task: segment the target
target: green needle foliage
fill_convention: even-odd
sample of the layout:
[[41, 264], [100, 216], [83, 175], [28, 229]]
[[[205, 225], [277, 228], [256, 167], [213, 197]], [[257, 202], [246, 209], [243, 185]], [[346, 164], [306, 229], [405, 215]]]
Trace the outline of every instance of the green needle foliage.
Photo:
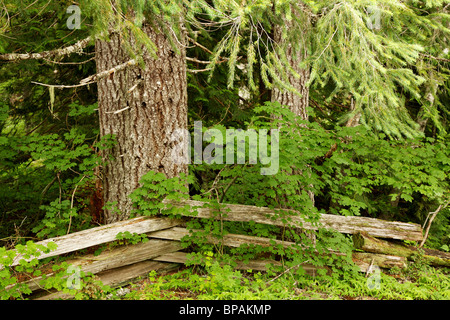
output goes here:
[[[92, 34], [106, 36], [105, 29], [130, 30], [137, 42], [153, 54], [158, 50], [140, 28], [144, 20], [159, 27], [172, 42], [181, 41], [186, 33], [195, 39], [200, 34], [219, 29], [227, 30], [214, 47], [207, 66], [210, 83], [220, 61], [226, 58], [228, 68], [227, 87], [232, 89], [237, 78], [237, 68], [243, 65], [250, 90], [255, 91], [257, 86], [280, 87], [285, 90], [298, 91], [288, 82], [288, 75], [300, 76], [292, 67], [286, 54], [287, 47], [304, 53], [306, 59], [300, 62], [302, 67], [312, 70], [309, 85], [312, 90], [319, 90], [328, 85], [333, 86], [327, 97], [327, 102], [341, 93], [354, 98], [354, 107], [345, 119], [361, 113], [361, 124], [396, 138], [404, 136], [410, 138], [422, 135], [419, 125], [405, 106], [407, 99], [419, 103], [421, 120], [428, 119], [445, 134], [437, 108], [443, 107], [437, 96], [448, 76], [448, 68], [441, 63], [448, 53], [449, 17], [440, 0], [426, 2], [416, 1], [303, 1], [291, 0], [225, 1], [221, 0], [211, 1], [198, 0], [192, 1], [129, 1], [121, 0], [112, 5], [110, 1], [88, 1], [82, 4], [93, 23]], [[275, 43], [273, 38], [274, 26], [281, 27], [283, 43]], [[139, 56], [139, 46], [128, 50], [133, 57]], [[123, 32], [125, 39], [131, 32]], [[429, 58], [443, 56], [443, 60]]]
[[[179, 42], [186, 46], [188, 75], [188, 117], [190, 126], [201, 119], [204, 129], [280, 129], [279, 173], [271, 176], [261, 176], [261, 164], [226, 165], [190, 164], [188, 175], [171, 179], [151, 171], [142, 177], [141, 186], [130, 195], [135, 204], [134, 215], [161, 215], [163, 198], [184, 199], [189, 197], [205, 201], [216, 210], [225, 202], [275, 208], [286, 227], [222, 221], [218, 219], [193, 219], [186, 225], [192, 232], [182, 243], [192, 251], [190, 262], [202, 264], [205, 277], [194, 275], [189, 283], [182, 272], [178, 278], [154, 279], [144, 296], [154, 298], [177, 286], [192, 284], [200, 298], [293, 298], [295, 290], [313, 289], [319, 294], [329, 292], [331, 298], [362, 295], [385, 299], [408, 298], [429, 299], [448, 298], [448, 275], [426, 270], [418, 263], [403, 276], [413, 281], [401, 286], [393, 277], [382, 274], [382, 291], [369, 291], [365, 278], [355, 274], [349, 256], [352, 246], [348, 237], [320, 230], [315, 233], [316, 239], [291, 227], [292, 209], [311, 222], [316, 222], [320, 213], [363, 216], [423, 224], [431, 213], [450, 198], [450, 166], [449, 5], [440, 0], [348, 0], [344, 1], [306, 0], [256, 0], [252, 1], [204, 0], [131, 1], [83, 0], [76, 3], [81, 7], [82, 21], [80, 30], [69, 30], [66, 25], [68, 1], [29, 0], [25, 1], [5, 0], [0, 9], [0, 54], [38, 52], [63, 48], [87, 37], [107, 39], [109, 31], [120, 33], [130, 58], [137, 58], [143, 68], [142, 55], [147, 52], [155, 57], [158, 49], [141, 27], [147, 24], [158, 29], [174, 44]], [[27, 240], [40, 240], [96, 226], [93, 216], [101, 214], [101, 206], [114, 207], [110, 202], [94, 207], [101, 188], [103, 164], [101, 152], [115, 145], [115, 136], [99, 137], [97, 85], [62, 90], [35, 85], [31, 81], [57, 85], [74, 84], [96, 72], [93, 41], [82, 51], [68, 56], [0, 63], [0, 239], [5, 247], [0, 248], [0, 264], [9, 265], [15, 252], [6, 250], [13, 246], [30, 255], [38, 249]], [[278, 88], [299, 93], [288, 79], [302, 77], [298, 69], [307, 69], [310, 75], [307, 81], [310, 97], [308, 109], [309, 121], [303, 121], [271, 98], [271, 89]], [[251, 259], [274, 259], [293, 271], [275, 281], [269, 280], [284, 271], [273, 269], [265, 276], [255, 275], [251, 280], [232, 268], [237, 262], [234, 256], [245, 262]], [[450, 210], [448, 206], [435, 217], [426, 246], [448, 252], [450, 244]], [[272, 247], [244, 246], [229, 249], [220, 241], [228, 233], [265, 237], [273, 240]], [[333, 274], [309, 279], [298, 265], [305, 262], [321, 267], [334, 266]], [[17, 282], [15, 268], [0, 269], [0, 289]], [[24, 298], [29, 291], [24, 288], [0, 291], [1, 298]], [[66, 289], [62, 280], [67, 266], [61, 266], [59, 278], [47, 281], [48, 288]], [[145, 241], [145, 237], [127, 233], [118, 235], [118, 241], [133, 243]], [[19, 270], [35, 272], [37, 260], [20, 265]], [[286, 249], [276, 244], [275, 239], [295, 242], [294, 248]], [[296, 66], [287, 52], [300, 53], [303, 58]], [[330, 249], [341, 251], [345, 256], [319, 255]], [[357, 127], [343, 125], [350, 119], [359, 119]], [[168, 210], [164, 214], [179, 217], [180, 211]], [[217, 240], [214, 244], [205, 242], [206, 236], [214, 236]], [[275, 31], [280, 32], [282, 41], [275, 42]]]

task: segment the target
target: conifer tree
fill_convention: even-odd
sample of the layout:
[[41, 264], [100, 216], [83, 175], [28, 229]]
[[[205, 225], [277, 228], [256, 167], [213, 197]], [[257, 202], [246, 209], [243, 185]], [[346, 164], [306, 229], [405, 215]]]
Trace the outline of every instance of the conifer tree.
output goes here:
[[[232, 88], [235, 83], [237, 65], [245, 65], [249, 89], [254, 91], [263, 84], [273, 91], [273, 99], [292, 107], [302, 118], [307, 119], [308, 96], [312, 90], [324, 97], [326, 103], [339, 96], [350, 97], [355, 102], [342, 122], [357, 115], [361, 124], [396, 138], [420, 136], [430, 122], [442, 133], [445, 129], [441, 122], [442, 113], [449, 110], [442, 101], [448, 76], [449, 24], [448, 6], [441, 0], [428, 0], [424, 2], [415, 0], [352, 0], [342, 1], [308, 0], [258, 0], [254, 1], [202, 0], [135, 1], [83, 0], [79, 4], [83, 14], [91, 26], [89, 38], [84, 34], [75, 44], [43, 51], [37, 45], [34, 52], [6, 52], [8, 37], [0, 39], [1, 60], [10, 61], [60, 57], [81, 51], [95, 41], [97, 52], [97, 73], [76, 86], [97, 83], [99, 90], [100, 131], [102, 135], [115, 134], [118, 143], [104, 158], [110, 161], [105, 171], [105, 200], [116, 204], [121, 213], [117, 218], [107, 213], [107, 221], [126, 218], [131, 210], [127, 196], [138, 184], [139, 177], [147, 170], [163, 171], [170, 177], [186, 171], [186, 166], [174, 166], [168, 159], [169, 137], [173, 130], [187, 127], [185, 33], [207, 32], [211, 27], [226, 30], [225, 35], [211, 51], [209, 62], [205, 69], [210, 71], [210, 79], [214, 78], [216, 66], [224, 61], [228, 64], [227, 85]], [[54, 89], [72, 86], [46, 84], [50, 89], [50, 106], [54, 100]], [[7, 13], [1, 16], [2, 31], [9, 30]], [[417, 105], [415, 115], [408, 107], [408, 103]], [[25, 11], [32, 7], [32, 2], [21, 8]], [[3, 8], [18, 6], [12, 1]], [[289, 103], [297, 99], [296, 105]]]
[[[325, 86], [331, 86], [332, 90], [326, 97], [328, 102], [339, 94], [352, 96], [354, 103], [352, 109], [342, 121], [360, 114], [360, 123], [372, 129], [384, 132], [395, 138], [420, 136], [421, 132], [417, 122], [408, 111], [405, 105], [406, 98], [421, 103], [421, 113], [442, 129], [434, 104], [429, 103], [432, 95], [436, 101], [436, 92], [443, 86], [448, 75], [447, 65], [432, 63], [438, 61], [445, 62], [448, 55], [449, 20], [448, 9], [441, 0], [431, 0], [424, 3], [417, 1], [333, 1], [294, 0], [269, 2], [261, 1], [240, 3], [220, 1], [215, 1], [206, 11], [216, 23], [229, 26], [229, 34], [217, 45], [210, 67], [214, 70], [214, 64], [222, 53], [229, 52], [231, 70], [235, 67], [239, 50], [236, 46], [243, 43], [244, 36], [248, 37], [247, 52], [247, 65], [249, 77], [252, 77], [253, 66], [256, 61], [260, 61], [262, 78], [266, 86], [294, 92], [293, 79], [300, 79], [299, 70], [311, 70], [306, 87], [317, 91], [324, 90]], [[297, 66], [292, 66], [285, 54], [288, 47], [288, 52], [303, 52], [305, 39], [309, 42], [307, 58], [299, 61]], [[229, 84], [233, 83], [234, 72], [229, 72]], [[281, 30], [282, 41], [274, 41], [274, 33], [277, 38]], [[311, 29], [305, 17], [309, 13]], [[250, 78], [249, 83], [252, 88], [255, 82]]]
[[[108, 40], [96, 40], [96, 56], [97, 72], [107, 71], [130, 60], [130, 54], [143, 62], [139, 65], [135, 65], [113, 73], [97, 82], [98, 87], [100, 130], [102, 136], [115, 135], [116, 144], [113, 148], [104, 150], [103, 158], [107, 163], [103, 171], [103, 179], [104, 201], [114, 206], [107, 207], [105, 221], [110, 222], [126, 219], [132, 211], [132, 202], [129, 196], [139, 185], [140, 180], [145, 173], [151, 170], [164, 173], [167, 178], [173, 178], [182, 173], [187, 174], [187, 164], [175, 162], [168, 146], [179, 141], [171, 141], [175, 131], [187, 129], [187, 93], [185, 39], [182, 32], [176, 37], [166, 35], [173, 26], [164, 20], [164, 15], [144, 18], [144, 11], [156, 9], [158, 5], [153, 8], [144, 7], [128, 8], [126, 3], [116, 1], [116, 8], [123, 7], [125, 20], [121, 21], [119, 16], [116, 23], [111, 25], [120, 26], [122, 22], [130, 26], [130, 35], [127, 35], [128, 29], [118, 33], [113, 27], [109, 29]], [[171, 23], [178, 24], [183, 17], [171, 11]], [[133, 23], [127, 20], [127, 16], [136, 17]], [[162, 10], [171, 10], [161, 4]], [[116, 17], [112, 14], [112, 21]]]

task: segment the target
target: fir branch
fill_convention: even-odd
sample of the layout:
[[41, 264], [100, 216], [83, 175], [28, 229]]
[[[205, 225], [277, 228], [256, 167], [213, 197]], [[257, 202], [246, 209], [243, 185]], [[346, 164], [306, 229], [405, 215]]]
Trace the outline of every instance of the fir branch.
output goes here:
[[12, 53], [4, 54], [0, 55], [0, 60], [7, 61], [11, 61], [30, 60], [34, 59], [36, 60], [45, 59], [64, 56], [69, 55], [73, 53], [78, 53], [82, 52], [85, 47], [91, 42], [92, 38], [90, 36], [79, 41], [73, 45], [67, 47], [49, 51], [45, 51], [38, 53], [28, 53], [24, 54], [16, 53]]
[[443, 58], [437, 57], [427, 54], [423, 53], [419, 53], [420, 55], [434, 60], [446, 62], [450, 62], [450, 59]]

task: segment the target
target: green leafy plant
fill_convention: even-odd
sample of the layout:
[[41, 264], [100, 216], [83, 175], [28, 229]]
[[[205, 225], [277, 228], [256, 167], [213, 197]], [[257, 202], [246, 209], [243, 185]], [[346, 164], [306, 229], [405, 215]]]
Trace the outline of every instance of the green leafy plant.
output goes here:
[[119, 240], [119, 244], [125, 243], [130, 244], [144, 243], [149, 241], [149, 240], [146, 234], [143, 234], [131, 233], [128, 231], [124, 231], [126, 232], [120, 232], [116, 235], [116, 239]]
[[77, 208], [71, 207], [71, 204], [69, 200], [64, 200], [59, 203], [59, 200], [55, 200], [48, 205], [43, 205], [39, 208], [45, 212], [45, 216], [36, 227], [31, 230], [36, 233], [39, 238], [50, 237], [55, 237], [63, 235], [68, 233], [68, 227], [70, 222], [78, 217]]
[[168, 179], [165, 174], [153, 171], [149, 171], [140, 179], [141, 187], [133, 191], [130, 195], [134, 206], [133, 215], [140, 215], [147, 216], [159, 214], [161, 212], [173, 213], [170, 208], [171, 207], [162, 203], [162, 199], [177, 200], [185, 199], [189, 198], [187, 185], [191, 180], [188, 175], [187, 178], [183, 173], [178, 177]]
[[[29, 241], [25, 245], [19, 244], [12, 250], [8, 250], [4, 247], [0, 247], [0, 300], [16, 299], [19, 300], [27, 298], [32, 292], [24, 279], [34, 278], [42, 289], [50, 291], [55, 290], [64, 293], [73, 299], [96, 299], [103, 298], [112, 291], [111, 287], [103, 285], [101, 281], [91, 274], [87, 274], [77, 267], [72, 266], [66, 262], [52, 264], [51, 273], [45, 273], [41, 271], [42, 263], [39, 262], [38, 257], [53, 250], [56, 250], [57, 246], [54, 242], [49, 242], [46, 246]], [[17, 265], [12, 265], [21, 255]]]
[[313, 276], [303, 273], [299, 268], [290, 268], [278, 273], [256, 272], [251, 270], [241, 271], [236, 270], [227, 264], [221, 263], [217, 260], [218, 256], [210, 253], [205, 253], [205, 266], [201, 268], [197, 266], [188, 268], [173, 274], [166, 275], [153, 271], [148, 276], [147, 280], [134, 288], [123, 299], [171, 299], [205, 299], [209, 300], [226, 299], [250, 300], [269, 299], [288, 299], [292, 300], [301, 299], [387, 299], [417, 300], [424, 299], [448, 299], [450, 294], [448, 275], [437, 269], [430, 269], [415, 280], [388, 275], [381, 272], [379, 276], [380, 286], [375, 288], [368, 287], [368, 278], [362, 273], [346, 274], [330, 277], [318, 275]]
[[[47, 253], [57, 248], [56, 244], [51, 242], [47, 246], [36, 244], [29, 240], [26, 245], [18, 244], [14, 250], [8, 250], [4, 247], [0, 247], [0, 289], [0, 299], [4, 300], [7, 299], [23, 299], [25, 294], [31, 293], [31, 291], [26, 284], [18, 283], [17, 273], [26, 272], [34, 274], [36, 276], [40, 276], [40, 271], [35, 269], [38, 264], [37, 257], [43, 253]], [[20, 254], [21, 257], [16, 267], [11, 267]]]

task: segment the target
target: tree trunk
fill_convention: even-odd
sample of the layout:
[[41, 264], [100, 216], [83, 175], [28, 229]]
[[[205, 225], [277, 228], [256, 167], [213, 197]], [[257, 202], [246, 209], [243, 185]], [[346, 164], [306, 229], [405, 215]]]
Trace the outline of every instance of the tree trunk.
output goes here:
[[[305, 24], [302, 30], [303, 33], [300, 37], [300, 48], [294, 49], [291, 44], [288, 44], [286, 48], [286, 56], [290, 66], [301, 77], [296, 77], [291, 73], [289, 73], [288, 80], [290, 85], [295, 88], [297, 92], [288, 91], [275, 87], [273, 88], [271, 98], [272, 102], [277, 101], [282, 105], [288, 106], [292, 112], [303, 120], [308, 120], [307, 108], [309, 104], [309, 87], [306, 85], [310, 77], [310, 72], [309, 68], [300, 69], [300, 63], [308, 56], [306, 39], [310, 24], [309, 19], [305, 19]], [[282, 27], [277, 25], [278, 26], [274, 26], [274, 42], [282, 46], [284, 41], [282, 37]], [[308, 174], [309, 169], [305, 170], [305, 168], [298, 168], [293, 173], [300, 174]], [[313, 205], [315, 205], [315, 198], [314, 193], [309, 189], [307, 193]], [[285, 21], [286, 27], [292, 29], [292, 22]], [[294, 29], [290, 31], [294, 32]]]
[[[307, 56], [306, 41], [302, 41], [300, 49], [294, 51], [291, 44], [289, 44], [286, 49], [286, 55], [289, 63], [293, 70], [301, 76], [297, 78], [291, 72], [288, 77], [289, 84], [295, 88], [301, 96], [294, 92], [289, 91], [274, 87], [272, 91], [271, 101], [277, 101], [282, 105], [288, 106], [292, 112], [299, 116], [304, 120], [308, 120], [307, 106], [309, 105], [309, 89], [306, 85], [310, 76], [310, 72], [309, 68], [301, 69], [299, 65]], [[283, 45], [282, 32], [282, 28], [279, 26], [274, 26], [274, 42], [280, 45]], [[289, 22], [286, 23], [289, 29]], [[302, 39], [307, 36], [305, 34]], [[304, 29], [307, 30], [308, 26]]]
[[[103, 170], [104, 204], [112, 204], [114, 208], [106, 207], [104, 219], [106, 223], [127, 219], [133, 207], [128, 195], [138, 187], [140, 178], [150, 170], [165, 173], [168, 178], [176, 176], [183, 172], [187, 174], [187, 164], [177, 163], [171, 156], [172, 135], [176, 129], [187, 129], [187, 92], [185, 48], [179, 44], [180, 54], [175, 53], [165, 35], [152, 29], [147, 25], [143, 25], [144, 30], [157, 47], [157, 59], [152, 58], [145, 50], [143, 57], [146, 68], [142, 69], [138, 66], [128, 67], [98, 81], [98, 104], [101, 136], [115, 135], [117, 143], [113, 148], [103, 151], [103, 158], [107, 163]], [[130, 60], [122, 45], [123, 38], [117, 33], [112, 33], [109, 41], [96, 40], [96, 56], [97, 72], [105, 71]], [[136, 44], [131, 40], [132, 47]]]

